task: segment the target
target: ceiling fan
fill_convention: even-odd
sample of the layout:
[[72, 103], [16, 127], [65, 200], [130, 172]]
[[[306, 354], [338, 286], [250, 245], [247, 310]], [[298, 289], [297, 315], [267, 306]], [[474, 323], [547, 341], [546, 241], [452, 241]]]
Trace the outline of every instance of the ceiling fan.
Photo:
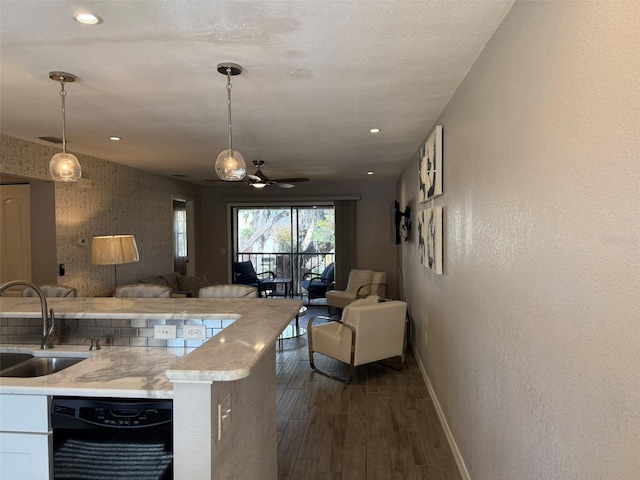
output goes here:
[[270, 185], [274, 185], [281, 188], [292, 188], [296, 185], [293, 183], [306, 182], [310, 180], [304, 177], [276, 179], [269, 179], [262, 170], [262, 168], [265, 162], [262, 160], [254, 160], [253, 164], [258, 168], [254, 174], [247, 174], [248, 182], [249, 186], [256, 188], [263, 188]]

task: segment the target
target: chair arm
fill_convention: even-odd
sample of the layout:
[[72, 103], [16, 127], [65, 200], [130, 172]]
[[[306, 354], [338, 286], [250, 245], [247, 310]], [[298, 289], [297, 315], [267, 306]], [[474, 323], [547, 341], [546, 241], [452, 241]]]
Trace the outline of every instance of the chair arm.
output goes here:
[[302, 280], [306, 280], [308, 276], [314, 277], [318, 277], [319, 275], [309, 271], [310, 272], [305, 272], [302, 277]]
[[[329, 321], [337, 322], [337, 320], [334, 318], [333, 318], [326, 316], [317, 315], [317, 316], [312, 317], [309, 319], [308, 326], [308, 330], [310, 330], [315, 319], [321, 319]], [[340, 322], [338, 322], [338, 323], [342, 323]]]
[[330, 283], [327, 287], [327, 291], [331, 290], [335, 290], [336, 285], [336, 281], [334, 281]]
[[243, 283], [246, 281], [255, 281], [255, 283], [259, 283], [259, 281], [258, 277], [254, 274], [248, 274], [250, 273], [242, 274], [234, 272], [233, 275], [233, 283]]
[[356, 330], [353, 326], [349, 324], [343, 323], [342, 319], [337, 319], [326, 316], [319, 316], [310, 317], [307, 327], [308, 341], [309, 346], [313, 344], [312, 335], [312, 328], [314, 320], [319, 319], [328, 320], [324, 323], [338, 323], [347, 328], [351, 331], [351, 348], [352, 356], [355, 349], [355, 344]]
[[[259, 277], [266, 274], [269, 274], [269, 277], [272, 278], [276, 278], [276, 276], [274, 272], [272, 271], [266, 271], [258, 273], [257, 272], [256, 276]], [[261, 278], [260, 280], [266, 280]]]
[[356, 298], [361, 299], [359, 298], [364, 298], [370, 294], [364, 295], [361, 291], [362, 289], [366, 287], [377, 286], [387, 286], [387, 283], [368, 283], [370, 284], [365, 284], [358, 287], [356, 294]]

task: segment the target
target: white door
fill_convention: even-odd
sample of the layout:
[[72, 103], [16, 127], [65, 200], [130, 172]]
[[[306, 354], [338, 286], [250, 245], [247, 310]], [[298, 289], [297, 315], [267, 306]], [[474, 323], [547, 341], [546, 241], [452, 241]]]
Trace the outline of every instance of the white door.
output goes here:
[[0, 277], [0, 282], [4, 282], [17, 279], [31, 281], [31, 238], [30, 215], [30, 185], [4, 185], [0, 187], [1, 206], [0, 211], [0, 256], [1, 260]]

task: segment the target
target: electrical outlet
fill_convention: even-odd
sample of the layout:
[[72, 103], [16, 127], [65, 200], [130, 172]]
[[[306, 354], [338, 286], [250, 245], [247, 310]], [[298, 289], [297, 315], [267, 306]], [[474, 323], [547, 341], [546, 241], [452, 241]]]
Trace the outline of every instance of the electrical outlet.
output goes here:
[[231, 424], [231, 409], [230, 392], [223, 400], [221, 404], [218, 404], [218, 441], [222, 440], [222, 435], [228, 430]]
[[192, 340], [206, 340], [206, 325], [184, 325], [183, 330], [183, 336], [185, 340], [189, 339]]
[[154, 325], [154, 339], [176, 339], [176, 325]]
[[428, 345], [428, 335], [426, 331], [425, 330], [424, 339], [425, 349]]

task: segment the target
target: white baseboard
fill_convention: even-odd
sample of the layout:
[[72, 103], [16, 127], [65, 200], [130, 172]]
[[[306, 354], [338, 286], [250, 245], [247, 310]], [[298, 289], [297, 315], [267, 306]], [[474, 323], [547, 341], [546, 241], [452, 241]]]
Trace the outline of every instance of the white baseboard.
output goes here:
[[452, 433], [448, 425], [446, 418], [438, 400], [437, 396], [435, 392], [420, 358], [412, 343], [411, 346], [418, 364], [429, 393], [449, 444], [461, 476], [463, 480], [471, 480], [470, 476]]

